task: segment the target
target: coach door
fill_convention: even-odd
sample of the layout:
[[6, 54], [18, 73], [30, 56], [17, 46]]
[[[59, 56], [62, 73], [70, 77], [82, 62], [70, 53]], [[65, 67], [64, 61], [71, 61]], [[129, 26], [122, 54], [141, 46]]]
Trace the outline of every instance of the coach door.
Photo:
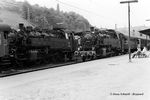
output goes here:
[[8, 35], [11, 28], [7, 25], [0, 24], [0, 57], [2, 57], [6, 55], [8, 55], [8, 41], [7, 43], [8, 39]]
[[7, 33], [3, 32], [0, 32], [0, 57], [7, 55], [8, 55], [8, 46], [7, 37]]
[[4, 33], [2, 32], [0, 32], [0, 57], [3, 57], [6, 53], [5, 52], [4, 39]]
[[3, 55], [3, 51], [2, 40], [2, 32], [0, 32], [0, 57], [4, 56]]

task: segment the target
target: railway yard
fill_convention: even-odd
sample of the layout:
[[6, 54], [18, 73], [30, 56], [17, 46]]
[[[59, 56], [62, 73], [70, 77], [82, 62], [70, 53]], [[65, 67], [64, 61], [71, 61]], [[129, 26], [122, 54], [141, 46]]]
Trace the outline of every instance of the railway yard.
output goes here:
[[91, 61], [87, 62], [69, 65], [37, 71], [10, 76], [0, 78], [0, 100], [144, 100], [149, 100], [150, 98], [149, 94], [150, 92], [150, 76], [149, 78], [150, 72], [150, 58], [138, 58], [132, 59], [132, 62], [128, 62], [128, 56], [126, 55], [122, 55], [124, 56], [119, 56]]
[[[101, 1], [95, 0], [81, 1], [77, 1], [80, 5], [73, 3], [64, 3], [64, 1], [54, 0], [56, 4], [56, 10], [51, 6], [41, 6], [42, 4], [37, 0], [37, 4], [32, 4], [30, 0], [26, 0], [22, 1], [18, 0], [1, 0], [0, 3], [0, 74], [0, 100], [150, 100], [150, 33], [150, 28], [146, 25], [144, 21], [148, 14], [144, 12], [148, 9], [141, 11], [137, 9], [138, 13], [131, 11], [131, 18], [133, 22], [130, 24], [130, 3], [137, 3], [138, 0], [121, 1], [117, 0], [107, 1], [109, 0]], [[119, 5], [123, 3], [128, 3], [128, 29], [126, 26], [125, 18], [119, 15], [123, 15], [124, 10]], [[71, 10], [68, 7], [72, 7], [83, 11], [83, 12]], [[55, 6], [51, 1], [44, 0], [48, 4]], [[66, 11], [62, 9], [63, 5], [68, 6]], [[147, 7], [138, 5], [136, 7], [141, 9]], [[139, 1], [147, 4], [146, 1]], [[150, 22], [150, 19], [145, 20]], [[115, 22], [114, 18], [117, 19]], [[133, 24], [134, 20], [136, 23]], [[142, 15], [144, 16], [142, 20]]]

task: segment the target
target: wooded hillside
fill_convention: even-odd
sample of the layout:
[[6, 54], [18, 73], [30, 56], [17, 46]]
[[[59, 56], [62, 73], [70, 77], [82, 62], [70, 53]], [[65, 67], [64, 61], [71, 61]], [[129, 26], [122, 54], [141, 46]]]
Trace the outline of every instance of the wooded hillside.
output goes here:
[[90, 25], [87, 19], [86, 19], [82, 16], [74, 12], [65, 12], [57, 10], [56, 10], [53, 8], [40, 7], [39, 5], [30, 5], [27, 1], [23, 2], [17, 2], [14, 0], [2, 0], [1, 2], [0, 0], [0, 5], [4, 5], [0, 7], [16, 13], [21, 14], [23, 18], [31, 22], [37, 26], [41, 28], [50, 28], [57, 27], [57, 26], [66, 28], [70, 30], [77, 31], [84, 31], [89, 29]]

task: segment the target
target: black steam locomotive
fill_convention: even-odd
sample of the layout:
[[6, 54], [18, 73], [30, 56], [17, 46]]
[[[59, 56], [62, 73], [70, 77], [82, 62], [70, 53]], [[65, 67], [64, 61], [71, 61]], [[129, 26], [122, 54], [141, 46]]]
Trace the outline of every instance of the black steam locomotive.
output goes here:
[[[111, 29], [94, 29], [94, 27], [92, 27], [90, 31], [87, 31], [76, 33], [76, 35], [80, 36], [79, 42], [79, 46], [78, 51], [75, 52], [76, 57], [77, 56], [80, 56], [84, 62], [87, 59], [92, 59], [106, 57], [128, 53], [128, 37], [121, 33]], [[131, 52], [132, 52], [136, 51], [138, 46], [140, 46], [142, 48], [148, 44], [149, 42], [150, 44], [150, 40], [143, 39], [141, 38], [131, 37], [130, 42], [130, 46]]]
[[28, 64], [33, 64], [33, 62], [39, 63], [48, 62], [63, 62], [68, 59], [72, 60], [71, 59], [73, 58], [74, 52], [76, 49], [76, 39], [75, 41], [73, 32], [69, 31], [65, 31], [65, 29], [61, 28], [55, 28], [52, 30], [48, 30], [46, 29], [42, 30], [38, 29], [34, 29], [31, 27], [24, 27], [23, 23], [19, 25], [19, 30], [12, 30], [9, 25], [1, 24], [0, 27], [0, 69], [2, 70], [6, 68], [9, 68], [9, 66], [19, 67], [24, 66], [28, 66]]

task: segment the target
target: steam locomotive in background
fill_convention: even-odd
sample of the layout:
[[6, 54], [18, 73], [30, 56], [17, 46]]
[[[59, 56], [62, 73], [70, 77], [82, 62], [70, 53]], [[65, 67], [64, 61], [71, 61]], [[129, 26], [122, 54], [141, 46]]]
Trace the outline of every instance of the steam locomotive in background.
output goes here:
[[[11, 67], [21, 67], [28, 66], [28, 64], [43, 63], [60, 62], [64, 62], [68, 59], [70, 60], [78, 57], [82, 59], [84, 61], [87, 59], [94, 59], [116, 55], [123, 54], [128, 52], [128, 37], [123, 34], [114, 30], [110, 29], [94, 29], [92, 26], [90, 31], [85, 31], [77, 33], [70, 31], [68, 31], [62, 28], [55, 28], [52, 30], [45, 29], [43, 30], [38, 29], [34, 29], [31, 27], [26, 27], [22, 24], [19, 25], [19, 30], [15, 30], [11, 29], [9, 25], [1, 24], [0, 25], [0, 70], [8, 69]], [[142, 47], [146, 46], [150, 41], [148, 40], [137, 38], [131, 38], [131, 51], [135, 51], [136, 50], [138, 45]], [[75, 37], [75, 35], [79, 37], [77, 40]]]
[[[76, 57], [77, 56], [80, 56], [84, 62], [87, 59], [92, 59], [106, 57], [110, 56], [119, 55], [123, 54], [128, 53], [128, 37], [121, 33], [111, 29], [94, 29], [94, 27], [91, 27], [91, 31], [87, 31], [76, 33], [76, 35], [80, 36], [79, 42], [79, 46], [78, 51], [75, 52]], [[135, 37], [131, 37], [130, 40], [130, 46], [131, 52], [132, 52], [136, 51], [138, 46], [142, 48], [148, 44], [150, 43], [150, 40], [148, 40], [140, 38]]]

